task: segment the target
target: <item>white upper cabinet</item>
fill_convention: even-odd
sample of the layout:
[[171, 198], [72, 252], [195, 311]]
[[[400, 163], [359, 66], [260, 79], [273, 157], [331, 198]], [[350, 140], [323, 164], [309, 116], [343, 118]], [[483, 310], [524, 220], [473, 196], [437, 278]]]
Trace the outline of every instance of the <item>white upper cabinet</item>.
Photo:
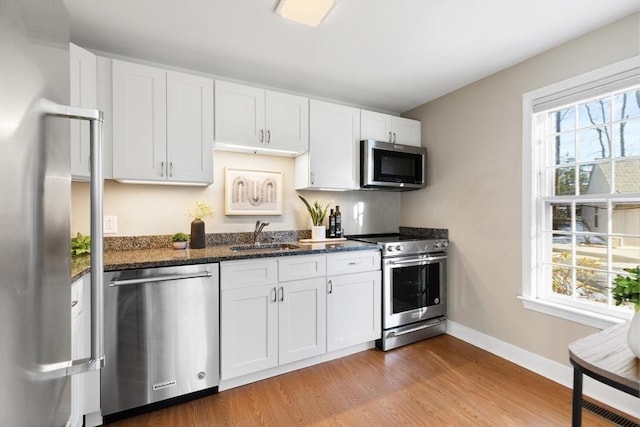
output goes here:
[[205, 184], [213, 183], [213, 80], [143, 65], [113, 60], [113, 178], [119, 180]]
[[366, 110], [361, 110], [361, 139], [372, 139], [386, 142], [416, 146], [421, 146], [421, 122], [416, 120], [399, 117]]
[[216, 80], [215, 107], [216, 111], [215, 128], [216, 148], [225, 150], [256, 151], [264, 154], [291, 155], [307, 151], [309, 136], [309, 102], [308, 98], [244, 85]]
[[[70, 44], [70, 106], [96, 109], [97, 104], [97, 92], [96, 55], [74, 44]], [[90, 172], [90, 166], [89, 121], [70, 120], [71, 168], [72, 180], [89, 180]]]
[[319, 101], [311, 100], [310, 105], [309, 151], [295, 159], [295, 189], [321, 189], [350, 190], [359, 189], [359, 151], [360, 129], [360, 110], [352, 107]]
[[167, 144], [168, 180], [176, 182], [194, 182], [211, 183], [213, 179], [213, 93], [213, 80], [197, 76], [171, 71], [167, 71]]

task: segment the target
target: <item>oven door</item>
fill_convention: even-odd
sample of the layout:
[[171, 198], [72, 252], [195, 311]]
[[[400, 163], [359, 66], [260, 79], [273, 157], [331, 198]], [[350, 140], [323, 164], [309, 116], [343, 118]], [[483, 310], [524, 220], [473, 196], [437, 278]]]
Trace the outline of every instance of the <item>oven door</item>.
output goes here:
[[383, 259], [383, 330], [446, 315], [446, 254], [426, 255], [390, 258]]

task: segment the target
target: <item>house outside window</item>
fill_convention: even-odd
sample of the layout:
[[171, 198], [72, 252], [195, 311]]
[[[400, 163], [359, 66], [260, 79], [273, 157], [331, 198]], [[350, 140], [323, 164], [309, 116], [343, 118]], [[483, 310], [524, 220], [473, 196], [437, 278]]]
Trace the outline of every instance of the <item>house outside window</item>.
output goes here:
[[631, 318], [632, 306], [615, 306], [610, 291], [612, 280], [625, 269], [640, 266], [640, 56], [626, 61], [523, 95], [524, 128], [523, 227], [523, 298], [526, 307], [604, 328], [617, 319]]

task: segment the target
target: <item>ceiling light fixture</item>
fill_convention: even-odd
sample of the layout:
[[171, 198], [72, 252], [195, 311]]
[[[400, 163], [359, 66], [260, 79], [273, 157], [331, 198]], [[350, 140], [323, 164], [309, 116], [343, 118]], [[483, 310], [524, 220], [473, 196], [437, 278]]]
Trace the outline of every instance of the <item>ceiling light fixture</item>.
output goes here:
[[331, 10], [335, 4], [335, 0], [279, 0], [274, 13], [276, 13], [284, 18], [313, 27], [317, 27], [323, 20]]

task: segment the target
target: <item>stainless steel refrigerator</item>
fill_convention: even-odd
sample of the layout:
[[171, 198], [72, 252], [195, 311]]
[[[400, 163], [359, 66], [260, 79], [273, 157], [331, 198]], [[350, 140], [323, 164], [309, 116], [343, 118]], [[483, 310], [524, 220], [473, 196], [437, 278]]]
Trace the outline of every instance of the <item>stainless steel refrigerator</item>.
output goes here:
[[[0, 0], [0, 426], [64, 426], [70, 415], [70, 375], [98, 368], [103, 364], [101, 317], [102, 291], [97, 291], [102, 285], [102, 234], [99, 220], [102, 214], [101, 115], [98, 111], [67, 107], [69, 99], [69, 26], [67, 13], [61, 0]], [[71, 361], [70, 192], [70, 118], [90, 121], [92, 178], [91, 188], [92, 226], [92, 340], [91, 359]]]

